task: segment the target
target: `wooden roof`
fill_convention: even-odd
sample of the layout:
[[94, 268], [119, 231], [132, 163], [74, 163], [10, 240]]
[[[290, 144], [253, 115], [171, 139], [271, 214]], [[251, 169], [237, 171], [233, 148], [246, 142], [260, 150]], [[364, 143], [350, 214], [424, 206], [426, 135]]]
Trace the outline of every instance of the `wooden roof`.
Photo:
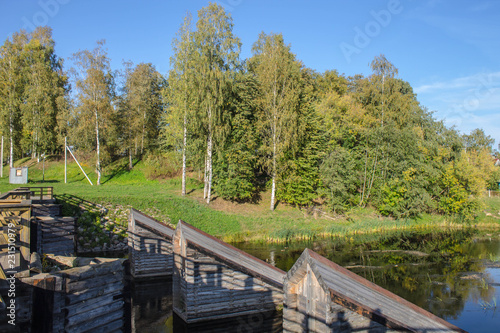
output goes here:
[[151, 217], [135, 209], [131, 208], [130, 211], [130, 221], [132, 225], [137, 224], [142, 227], [149, 230], [154, 233], [160, 234], [170, 239], [172, 239], [174, 235], [175, 231], [174, 229], [163, 223], [154, 219]]
[[284, 278], [286, 273], [280, 269], [273, 266], [257, 258], [218, 239], [204, 232], [181, 220], [180, 220], [176, 228], [176, 237], [182, 237], [190, 245], [224, 263], [244, 273], [257, 278], [278, 288], [282, 288]]
[[309, 249], [305, 249], [301, 256], [287, 274], [285, 282], [297, 283], [303, 278], [307, 271], [308, 264], [325, 292], [330, 295], [333, 302], [391, 328], [407, 330], [413, 332], [466, 332], [461, 329], [373, 283], [346, 269], [330, 261]]

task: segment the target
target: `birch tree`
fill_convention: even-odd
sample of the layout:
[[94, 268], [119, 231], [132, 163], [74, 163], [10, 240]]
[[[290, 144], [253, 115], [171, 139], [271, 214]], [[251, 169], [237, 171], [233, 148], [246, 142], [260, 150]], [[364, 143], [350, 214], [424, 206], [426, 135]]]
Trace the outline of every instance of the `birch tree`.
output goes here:
[[109, 60], [106, 50], [104, 49], [105, 41], [102, 40], [97, 42], [97, 46], [91, 51], [85, 50], [77, 52], [73, 56], [74, 61], [77, 68], [73, 70], [75, 77], [75, 85], [77, 89], [77, 108], [78, 126], [85, 132], [90, 132], [92, 127], [95, 137], [97, 185], [100, 185], [102, 169], [101, 160], [101, 147], [103, 139], [103, 134], [111, 124], [111, 118], [113, 114], [113, 109], [112, 102], [114, 95], [113, 75], [110, 70]]
[[223, 114], [228, 106], [223, 97], [225, 89], [227, 89], [234, 71], [238, 64], [241, 45], [240, 40], [233, 33], [233, 24], [232, 19], [221, 6], [211, 3], [208, 7], [201, 9], [198, 13], [197, 29], [193, 34], [193, 38], [195, 47], [193, 68], [196, 74], [193, 79], [196, 90], [199, 112], [198, 117], [206, 136], [205, 181], [204, 194], [207, 204], [210, 203], [213, 172], [212, 161], [215, 140], [217, 136], [223, 135], [222, 126]]
[[270, 209], [274, 211], [277, 186], [277, 178], [283, 153], [292, 145], [294, 138], [294, 132], [297, 128], [300, 82], [300, 63], [295, 60], [295, 56], [290, 50], [290, 46], [285, 45], [282, 34], [269, 34], [261, 33], [257, 41], [252, 48], [253, 56], [250, 60], [249, 69], [256, 77], [260, 91], [260, 95], [257, 101], [259, 109], [258, 126], [263, 134], [263, 149], [266, 160], [265, 164], [270, 174], [272, 183]]
[[193, 33], [191, 27], [191, 15], [188, 13], [173, 42], [173, 48], [174, 54], [170, 60], [172, 68], [169, 73], [169, 84], [168, 88], [169, 92], [170, 116], [170, 120], [174, 122], [182, 122], [182, 176], [181, 195], [186, 196], [186, 179], [187, 157], [188, 123], [188, 119], [193, 112], [192, 97], [192, 92], [194, 91], [193, 82], [193, 64], [194, 48]]

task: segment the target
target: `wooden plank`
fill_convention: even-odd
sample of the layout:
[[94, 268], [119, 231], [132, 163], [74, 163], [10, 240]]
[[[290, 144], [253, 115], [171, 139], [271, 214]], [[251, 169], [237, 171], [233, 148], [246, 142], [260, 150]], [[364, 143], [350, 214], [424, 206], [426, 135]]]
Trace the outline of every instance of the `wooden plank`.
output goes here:
[[285, 276], [285, 272], [228, 244], [196, 228], [181, 220], [180, 220], [177, 226], [176, 233], [179, 237], [183, 237], [191, 247], [209, 256], [214, 257], [230, 266], [250, 275], [261, 279], [271, 284], [281, 288], [283, 284], [283, 280]]
[[130, 220], [133, 220], [137, 224], [148, 229], [155, 234], [159, 233], [163, 236], [165, 236], [171, 239], [173, 238], [175, 232], [174, 229], [162, 223], [143, 213], [139, 211], [132, 208], [130, 211]]
[[[389, 328], [413, 331], [426, 331], [430, 330], [438, 332], [464, 332], [464, 331], [436, 316], [345, 269], [310, 250], [306, 249], [289, 272], [285, 280], [285, 292], [289, 293], [288, 288], [305, 276], [304, 266], [310, 267], [319, 285], [323, 291], [332, 301], [373, 321], [385, 324]], [[299, 295], [297, 303], [299, 311], [304, 311], [305, 303], [317, 301], [308, 297], [304, 298]], [[316, 312], [314, 314], [326, 320], [320, 313]], [[325, 305], [319, 303], [320, 307]]]

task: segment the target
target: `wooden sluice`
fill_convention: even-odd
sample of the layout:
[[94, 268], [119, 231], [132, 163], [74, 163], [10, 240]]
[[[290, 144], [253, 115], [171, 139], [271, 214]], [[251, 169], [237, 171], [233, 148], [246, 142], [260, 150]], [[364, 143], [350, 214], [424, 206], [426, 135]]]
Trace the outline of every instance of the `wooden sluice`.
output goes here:
[[63, 217], [59, 216], [61, 212], [60, 205], [56, 204], [53, 193], [53, 187], [29, 187], [25, 188], [31, 192], [30, 197], [33, 203], [32, 208], [32, 213], [33, 217], [32, 224], [33, 229], [32, 236], [36, 244], [32, 245], [32, 250], [42, 254], [50, 254], [66, 256], [75, 255], [76, 241], [76, 220], [72, 217]]
[[173, 272], [173, 251], [172, 242], [175, 230], [168, 226], [132, 208], [130, 212], [128, 227], [128, 235], [129, 255], [131, 275], [135, 278], [147, 278], [165, 276], [171, 276]]
[[124, 265], [124, 259], [55, 257], [55, 260], [61, 260], [61, 265], [73, 262], [80, 267], [69, 268], [55, 273], [43, 273], [19, 279], [21, 283], [32, 287], [32, 308], [34, 309], [32, 317], [32, 327], [36, 327], [38, 331], [47, 332], [100, 332], [104, 333], [113, 332], [122, 332], [124, 325], [124, 305], [123, 294], [125, 270]]
[[283, 304], [283, 281], [285, 272], [230, 245], [225, 243], [206, 233], [182, 221], [178, 222], [174, 238], [173, 311], [187, 323], [239, 316], [275, 310]]
[[[38, 195], [27, 187], [0, 195], [0, 265], [0, 313], [5, 313], [7, 273], [17, 272], [16, 311], [20, 326], [24, 328], [35, 327], [41, 331], [74, 332], [103, 332], [138, 331], [151, 321], [173, 320], [173, 328], [179, 331], [220, 332], [260, 331], [271, 332], [325, 332], [329, 331], [350, 332], [376, 332], [399, 331], [424, 332], [465, 332], [451, 324], [326, 259], [307, 248], [288, 273], [248, 254], [182, 221], [174, 229], [134, 209], [130, 211], [128, 231], [130, 273], [134, 279], [126, 279], [125, 259], [116, 259], [61, 257], [61, 267], [71, 267], [55, 273], [41, 273], [42, 267], [38, 253], [67, 253], [74, 245], [74, 220], [51, 216], [33, 216], [32, 199]], [[10, 268], [8, 263], [9, 227], [15, 235], [15, 253], [17, 266]], [[142, 291], [141, 283], [153, 283], [163, 284], [162, 294], [153, 290]], [[125, 281], [130, 281], [135, 299], [130, 298], [126, 305]], [[0, 320], [0, 332], [6, 326]], [[39, 193], [40, 199], [46, 200], [45, 194]], [[131, 317], [131, 323], [125, 323], [127, 316]], [[153, 309], [161, 309], [161, 316]], [[144, 311], [143, 305], [152, 311]]]
[[455, 326], [369, 281], [332, 262], [310, 250], [306, 249], [287, 274], [284, 284], [285, 296], [283, 318], [283, 332], [377, 332], [398, 331], [421, 332], [465, 332]]
[[33, 219], [37, 229], [37, 237], [40, 241], [38, 243], [37, 252], [44, 254], [65, 255], [67, 256], [75, 254], [75, 219], [71, 217], [41, 216], [38, 216]]

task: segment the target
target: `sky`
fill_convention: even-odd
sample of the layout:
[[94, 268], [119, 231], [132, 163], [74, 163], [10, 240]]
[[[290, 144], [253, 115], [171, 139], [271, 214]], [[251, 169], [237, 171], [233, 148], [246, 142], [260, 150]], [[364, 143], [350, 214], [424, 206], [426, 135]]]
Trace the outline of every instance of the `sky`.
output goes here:
[[[264, 0], [217, 0], [233, 18], [234, 32], [242, 41], [241, 59], [252, 57], [251, 48], [260, 33], [282, 33], [286, 42], [304, 65], [317, 71], [335, 70], [348, 76], [358, 74], [371, 75], [369, 63], [381, 53], [398, 68], [400, 78], [410, 83], [421, 105], [434, 112], [434, 117], [466, 134], [479, 127], [496, 140], [495, 149], [500, 142], [500, 0], [467, 1], [463, 0]], [[71, 55], [79, 50], [95, 48], [97, 40], [105, 39], [112, 69], [121, 70], [123, 61], [130, 60], [135, 63], [151, 62], [162, 75], [168, 73], [172, 51], [172, 42], [187, 12], [191, 13], [195, 22], [199, 8], [209, 5], [207, 0], [135, 0], [0, 0], [0, 44], [21, 28], [31, 32], [38, 25], [51, 26], [56, 44], [56, 54], [65, 61], [65, 70], [72, 66]]]

